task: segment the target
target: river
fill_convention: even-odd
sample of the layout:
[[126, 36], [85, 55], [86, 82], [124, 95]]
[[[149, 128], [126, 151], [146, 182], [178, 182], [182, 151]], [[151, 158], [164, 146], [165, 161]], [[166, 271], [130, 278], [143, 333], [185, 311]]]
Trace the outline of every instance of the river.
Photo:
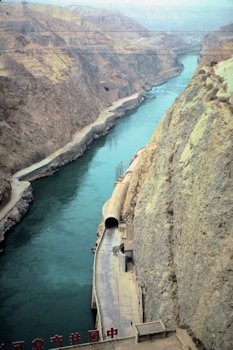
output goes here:
[[109, 134], [95, 141], [82, 157], [70, 164], [65, 166], [53, 176], [33, 182], [34, 200], [28, 213], [22, 222], [11, 232], [4, 248], [4, 253], [0, 258], [0, 343], [21, 340], [26, 340], [25, 349], [31, 349], [31, 341], [39, 336], [45, 340], [45, 348], [49, 346], [49, 338], [57, 333], [63, 335], [65, 345], [69, 344], [69, 334], [73, 332], [81, 332], [82, 342], [87, 341], [87, 329], [94, 329], [94, 316], [90, 308], [91, 296], [93, 256], [91, 249], [95, 244], [97, 227], [101, 220], [101, 212], [103, 204], [111, 195], [114, 186], [116, 166], [122, 161], [125, 171], [136, 150], [148, 142], [161, 117], [190, 80], [197, 65], [197, 55], [192, 55], [183, 56], [181, 60], [185, 68], [180, 76], [170, 79], [167, 83], [152, 89], [146, 102], [117, 121], [117, 125], [110, 130]]

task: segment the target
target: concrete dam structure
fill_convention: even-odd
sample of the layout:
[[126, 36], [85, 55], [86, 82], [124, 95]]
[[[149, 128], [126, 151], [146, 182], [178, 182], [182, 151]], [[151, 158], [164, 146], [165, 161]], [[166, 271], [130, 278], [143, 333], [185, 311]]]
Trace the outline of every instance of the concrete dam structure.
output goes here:
[[142, 149], [137, 152], [125, 174], [117, 180], [114, 190], [111, 197], [105, 204], [103, 207], [103, 221], [106, 229], [112, 228], [116, 228], [118, 227], [121, 220], [121, 211], [126, 195], [129, 185], [132, 174], [137, 164], [138, 158], [138, 156], [142, 150]]
[[121, 219], [121, 212], [129, 185], [131, 177], [138, 163], [138, 156], [142, 149], [140, 149], [133, 158], [129, 167], [123, 177], [119, 177], [115, 185], [112, 195], [103, 207], [102, 212], [103, 216], [102, 218], [103, 226], [101, 230], [100, 238], [95, 251], [93, 271], [92, 307], [92, 308], [97, 310], [97, 316], [96, 323], [100, 331], [100, 336], [103, 341], [104, 337], [106, 325], [104, 321], [104, 317], [107, 312], [102, 310], [106, 306], [108, 310], [108, 304], [102, 300], [101, 296], [104, 296], [103, 290], [109, 290], [110, 286], [106, 287], [105, 282], [112, 280], [111, 276], [106, 279], [105, 271], [114, 271], [114, 269], [104, 268], [103, 262], [110, 266], [112, 260], [111, 259], [112, 254], [109, 254], [109, 239], [111, 245], [116, 246], [121, 244], [120, 235], [113, 234], [119, 226]]
[[127, 171], [127, 172], [123, 178], [124, 179], [118, 179], [117, 184], [116, 182], [115, 188], [111, 197], [106, 203], [103, 208], [103, 219], [105, 226], [106, 230], [108, 228], [114, 228], [119, 226], [120, 220], [121, 209], [124, 201], [129, 184], [132, 173], [132, 171]]

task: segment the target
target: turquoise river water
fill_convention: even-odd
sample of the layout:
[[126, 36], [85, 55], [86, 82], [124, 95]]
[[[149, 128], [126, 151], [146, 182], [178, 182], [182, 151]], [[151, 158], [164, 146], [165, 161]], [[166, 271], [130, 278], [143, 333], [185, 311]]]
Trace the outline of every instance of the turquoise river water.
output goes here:
[[20, 224], [11, 232], [4, 248], [4, 253], [0, 258], [0, 341], [7, 344], [11, 341], [25, 340], [25, 348], [30, 349], [33, 338], [42, 337], [45, 341], [45, 348], [49, 348], [49, 338], [56, 334], [63, 335], [64, 345], [69, 345], [69, 334], [77, 331], [81, 333], [82, 342], [87, 341], [87, 329], [94, 329], [94, 316], [90, 308], [91, 297], [93, 256], [91, 249], [95, 244], [97, 227], [101, 220], [101, 212], [103, 204], [111, 195], [114, 184], [116, 167], [122, 160], [125, 171], [135, 151], [148, 142], [156, 126], [164, 113], [190, 80], [197, 65], [197, 55], [188, 55], [181, 58], [185, 70], [179, 76], [171, 79], [166, 83], [151, 90], [145, 103], [117, 121], [117, 125], [110, 130], [109, 134], [95, 141], [85, 155], [74, 162], [62, 168], [53, 176], [33, 182], [34, 200], [29, 212]]

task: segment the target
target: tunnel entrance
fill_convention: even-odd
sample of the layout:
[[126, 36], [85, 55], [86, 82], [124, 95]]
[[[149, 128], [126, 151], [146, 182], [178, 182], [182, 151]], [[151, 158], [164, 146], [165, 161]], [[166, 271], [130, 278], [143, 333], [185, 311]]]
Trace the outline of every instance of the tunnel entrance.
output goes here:
[[106, 219], [105, 222], [105, 226], [106, 230], [108, 228], [117, 228], [118, 226], [118, 221], [117, 219], [113, 217], [110, 217]]

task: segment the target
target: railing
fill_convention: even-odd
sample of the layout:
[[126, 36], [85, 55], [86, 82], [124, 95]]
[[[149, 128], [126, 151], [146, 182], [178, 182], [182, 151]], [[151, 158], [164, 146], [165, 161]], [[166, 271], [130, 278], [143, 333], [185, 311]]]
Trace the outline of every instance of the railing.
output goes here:
[[103, 333], [102, 316], [101, 309], [100, 305], [97, 291], [96, 286], [96, 267], [98, 255], [98, 252], [100, 248], [100, 246], [104, 237], [104, 235], [106, 230], [105, 228], [102, 234], [101, 233], [100, 239], [98, 243], [97, 247], [95, 251], [93, 269], [93, 291], [95, 298], [97, 313], [99, 323], [99, 327], [98, 328], [100, 332], [100, 337], [102, 341], [103, 339]]
[[[101, 340], [103, 340], [104, 337], [103, 332], [102, 315], [98, 294], [96, 287], [96, 279], [97, 281], [96, 274], [96, 268], [99, 250], [106, 231], [105, 227], [104, 230], [100, 237], [95, 253], [93, 267], [93, 291], [95, 298], [97, 312], [99, 323], [99, 328]], [[138, 156], [144, 148], [144, 146], [137, 151], [130, 164], [130, 165], [124, 174], [121, 180], [121, 182], [123, 185], [125, 180], [128, 183], [125, 185], [129, 185], [130, 179], [133, 173], [136, 164], [135, 160], [139, 157]], [[128, 174], [129, 175], [129, 179], [127, 179]], [[105, 216], [104, 214], [103, 212], [103, 216]], [[106, 207], [106, 202], [105, 205]]]

